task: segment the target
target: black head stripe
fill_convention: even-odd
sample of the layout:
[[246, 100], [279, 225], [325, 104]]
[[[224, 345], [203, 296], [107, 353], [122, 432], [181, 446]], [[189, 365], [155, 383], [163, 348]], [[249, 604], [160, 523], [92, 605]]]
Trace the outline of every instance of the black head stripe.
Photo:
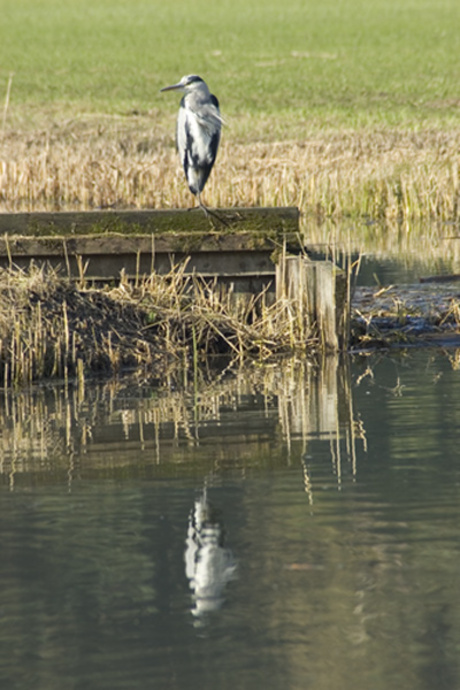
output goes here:
[[199, 82], [203, 82], [203, 79], [200, 77], [196, 75], [190, 75], [187, 80], [187, 84], [195, 83]]

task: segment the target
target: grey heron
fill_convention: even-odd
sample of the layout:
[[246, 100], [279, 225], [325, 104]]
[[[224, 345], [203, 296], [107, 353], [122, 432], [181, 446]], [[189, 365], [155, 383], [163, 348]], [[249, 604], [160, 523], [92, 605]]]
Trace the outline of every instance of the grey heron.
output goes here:
[[200, 207], [208, 214], [215, 215], [201, 202], [201, 194], [207, 181], [215, 161], [220, 140], [221, 128], [223, 121], [220, 113], [218, 100], [215, 95], [211, 94], [207, 85], [202, 78], [196, 75], [186, 75], [178, 83], [162, 88], [161, 91], [177, 90], [185, 93], [181, 101], [177, 120], [176, 135], [176, 145], [185, 174], [190, 191], [197, 199]]

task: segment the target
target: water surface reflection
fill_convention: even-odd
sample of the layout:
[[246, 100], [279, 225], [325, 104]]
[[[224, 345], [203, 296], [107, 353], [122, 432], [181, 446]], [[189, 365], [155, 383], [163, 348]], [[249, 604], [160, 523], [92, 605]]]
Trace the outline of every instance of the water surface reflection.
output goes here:
[[350, 449], [357, 428], [352, 407], [350, 370], [348, 360], [330, 356], [320, 366], [291, 362], [278, 366], [233, 372], [196, 390], [190, 386], [180, 390], [160, 391], [125, 380], [82, 390], [78, 388], [41, 387], [30, 393], [5, 393], [0, 402], [0, 472], [11, 488], [35, 475], [35, 481], [66, 481], [113, 472], [121, 476], [128, 472], [175, 476], [195, 470], [200, 476], [227, 468], [229, 444], [235, 450], [230, 463], [233, 468], [254, 465], [254, 454], [275, 443], [281, 456], [289, 456], [291, 438], [322, 438], [338, 443], [342, 439]]
[[188, 688], [308, 688], [336, 690], [459, 688], [460, 610], [457, 579], [460, 566], [460, 373], [457, 353], [424, 351], [362, 357], [350, 362], [331, 359], [323, 369], [296, 364], [228, 375], [202, 389], [161, 392], [125, 382], [85, 390], [45, 389], [3, 397], [0, 413], [0, 523], [0, 686], [42, 689], [183, 687]]

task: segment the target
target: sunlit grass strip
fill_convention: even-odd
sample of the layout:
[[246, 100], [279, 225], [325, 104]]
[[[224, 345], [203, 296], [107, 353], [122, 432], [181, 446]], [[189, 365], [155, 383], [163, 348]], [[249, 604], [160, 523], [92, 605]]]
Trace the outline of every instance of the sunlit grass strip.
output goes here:
[[85, 374], [111, 376], [127, 370], [138, 369], [151, 376], [164, 378], [170, 370], [192, 370], [206, 362], [208, 356], [223, 354], [240, 362], [247, 360], [267, 361], [275, 357], [301, 352], [313, 354], [318, 344], [314, 334], [299, 326], [295, 316], [291, 318], [281, 301], [269, 307], [264, 293], [241, 301], [229, 291], [224, 292], [216, 285], [208, 285], [193, 275], [185, 276], [183, 264], [166, 276], [154, 275], [133, 285], [122, 278], [118, 287], [110, 290], [81, 289], [51, 272], [35, 269], [27, 273], [16, 270], [0, 271], [0, 385], [6, 388], [27, 385], [46, 378], [77, 379], [81, 387]]
[[[375, 130], [309, 133], [301, 140], [270, 143], [232, 141], [230, 131], [224, 139], [215, 168], [206, 189], [206, 203], [218, 207], [247, 206], [298, 206], [305, 215], [317, 219], [369, 218], [375, 220], [458, 219], [460, 178], [458, 154], [460, 147], [460, 129], [453, 131], [430, 130], [417, 132], [386, 130]], [[25, 135], [10, 133], [0, 145], [0, 210], [4, 212], [119, 207], [150, 208], [188, 207], [194, 203], [184, 180], [170, 134], [158, 129], [153, 134], [145, 121], [136, 129], [130, 124], [123, 127], [98, 127], [97, 123], [75, 124], [48, 132]]]

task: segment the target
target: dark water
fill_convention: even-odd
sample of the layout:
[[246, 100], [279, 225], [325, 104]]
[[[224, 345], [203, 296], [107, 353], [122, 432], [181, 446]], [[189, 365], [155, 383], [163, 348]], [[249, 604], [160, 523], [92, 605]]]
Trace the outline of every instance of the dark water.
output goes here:
[[198, 391], [163, 393], [130, 383], [64, 392], [51, 388], [5, 398], [0, 405], [0, 688], [42, 690], [184, 688], [363, 690], [460, 688], [460, 352], [423, 351], [328, 361], [323, 371], [301, 366], [279, 367], [227, 377]]
[[[411, 254], [405, 253], [399, 256], [382, 260], [381, 256], [370, 253], [356, 251], [350, 254], [350, 262], [359, 262], [359, 271], [356, 277], [356, 284], [368, 286], [393, 285], [417, 285], [430, 278], [437, 277], [457, 276], [459, 272], [459, 261], [456, 253], [453, 257], [447, 252], [442, 258], [424, 257], [424, 251], [419, 249]], [[310, 251], [312, 259], [328, 259], [331, 255], [318, 251]], [[338, 256], [337, 261], [341, 266], [345, 266], [348, 259], [346, 252], [344, 256]], [[454, 284], [459, 284], [456, 280]]]

